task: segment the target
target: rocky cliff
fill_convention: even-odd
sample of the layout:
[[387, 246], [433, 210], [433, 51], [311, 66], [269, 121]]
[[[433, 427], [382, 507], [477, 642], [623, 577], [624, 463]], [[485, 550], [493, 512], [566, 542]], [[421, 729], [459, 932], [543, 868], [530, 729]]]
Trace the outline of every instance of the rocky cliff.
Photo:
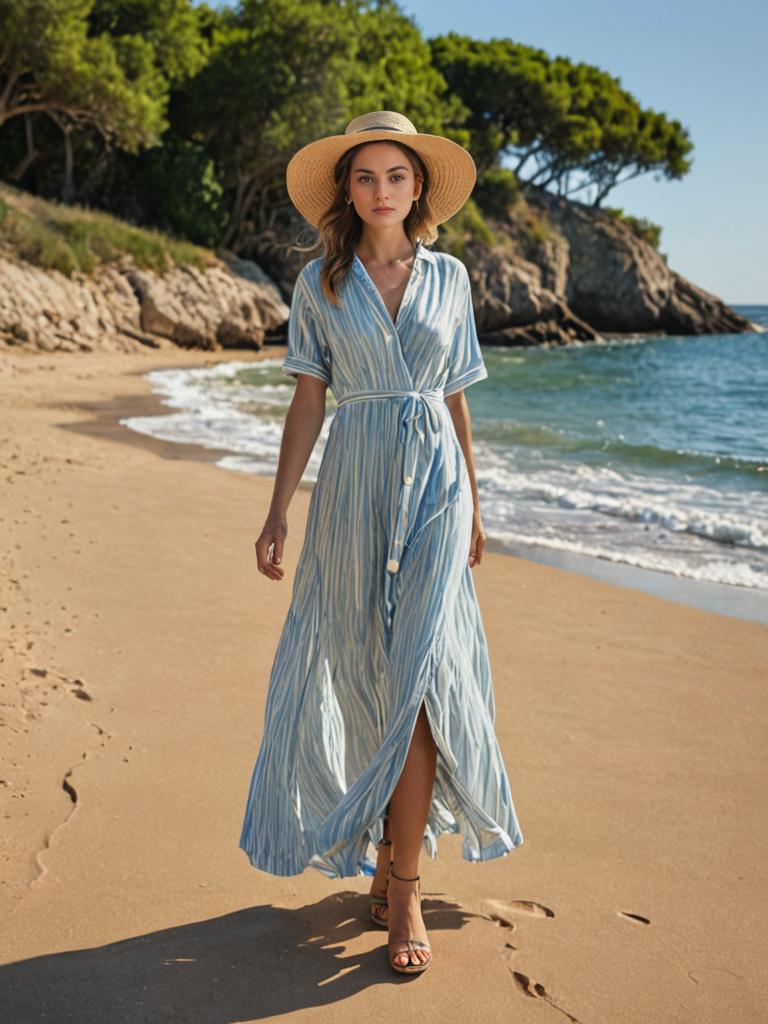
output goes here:
[[229, 255], [210, 267], [178, 266], [164, 274], [136, 268], [129, 259], [101, 268], [89, 275], [75, 274], [70, 278], [55, 270], [44, 270], [0, 252], [0, 344], [51, 350], [87, 351], [95, 348], [122, 350], [176, 346], [212, 349], [231, 347], [262, 347], [266, 333], [277, 329], [288, 319], [289, 310], [276, 286], [256, 265]]
[[[493, 246], [478, 242], [469, 243], [466, 261], [472, 278], [478, 330], [485, 343], [528, 345], [546, 343], [560, 344], [626, 334], [686, 335], [739, 333], [764, 330], [733, 311], [720, 299], [698, 287], [668, 267], [657, 251], [622, 221], [604, 211], [558, 197], [533, 188], [504, 221], [488, 222], [498, 242]], [[535, 216], [546, 230], [531, 230], [531, 220]]]

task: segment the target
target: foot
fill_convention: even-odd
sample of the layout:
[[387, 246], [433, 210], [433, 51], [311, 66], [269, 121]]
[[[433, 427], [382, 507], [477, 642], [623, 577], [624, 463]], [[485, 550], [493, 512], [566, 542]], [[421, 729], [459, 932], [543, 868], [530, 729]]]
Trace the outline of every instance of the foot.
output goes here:
[[[384, 898], [388, 897], [388, 875], [390, 863], [391, 840], [384, 839], [378, 844], [377, 864], [370, 891], [370, 895]], [[382, 903], [371, 902], [371, 912], [375, 917], [383, 922], [388, 922], [388, 906]]]
[[430, 950], [422, 948], [406, 949], [406, 939], [416, 939], [428, 944], [428, 937], [421, 911], [420, 893], [417, 880], [407, 881], [390, 872], [388, 888], [389, 911], [388, 944], [390, 956], [393, 965], [403, 967], [410, 965], [419, 966], [428, 962], [431, 957]]

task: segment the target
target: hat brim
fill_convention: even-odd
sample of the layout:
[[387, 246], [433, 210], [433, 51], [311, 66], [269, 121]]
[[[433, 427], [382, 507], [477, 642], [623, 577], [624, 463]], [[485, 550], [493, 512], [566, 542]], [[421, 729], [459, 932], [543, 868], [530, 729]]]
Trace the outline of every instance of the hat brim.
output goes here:
[[473, 158], [462, 146], [442, 136], [380, 129], [326, 137], [309, 143], [297, 151], [290, 160], [286, 169], [286, 184], [290, 200], [307, 222], [318, 228], [321, 217], [331, 205], [335, 191], [333, 175], [335, 164], [345, 151], [359, 144], [383, 140], [397, 142], [410, 146], [424, 161], [430, 174], [429, 199], [436, 223], [442, 223], [459, 211], [469, 198], [477, 178], [477, 170]]

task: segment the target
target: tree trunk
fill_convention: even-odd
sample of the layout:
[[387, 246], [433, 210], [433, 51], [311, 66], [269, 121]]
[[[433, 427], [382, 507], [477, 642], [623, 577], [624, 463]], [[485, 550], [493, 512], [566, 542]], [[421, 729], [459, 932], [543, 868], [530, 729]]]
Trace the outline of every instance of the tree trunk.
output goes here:
[[26, 173], [29, 167], [34, 161], [38, 155], [35, 149], [34, 143], [33, 126], [33, 117], [29, 115], [24, 115], [25, 126], [26, 154], [16, 167], [9, 173], [8, 178], [12, 181], [20, 181]]
[[244, 216], [244, 204], [243, 200], [246, 189], [246, 178], [238, 176], [235, 198], [231, 215], [229, 221], [221, 238], [218, 244], [218, 248], [228, 249], [233, 238], [238, 236]]
[[64, 168], [64, 176], [61, 195], [62, 202], [69, 204], [73, 203], [74, 193], [73, 175], [74, 157], [70, 126], [66, 125], [62, 127], [64, 138], [65, 159]]

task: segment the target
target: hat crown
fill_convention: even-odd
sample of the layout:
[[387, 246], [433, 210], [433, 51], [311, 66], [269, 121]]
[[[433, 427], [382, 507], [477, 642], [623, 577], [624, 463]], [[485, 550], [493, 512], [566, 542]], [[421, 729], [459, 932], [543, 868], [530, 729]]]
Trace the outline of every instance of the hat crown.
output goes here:
[[407, 134], [417, 134], [416, 128], [410, 120], [399, 112], [383, 110], [366, 113], [350, 121], [345, 130], [345, 135], [361, 132], [379, 130], [401, 132]]

